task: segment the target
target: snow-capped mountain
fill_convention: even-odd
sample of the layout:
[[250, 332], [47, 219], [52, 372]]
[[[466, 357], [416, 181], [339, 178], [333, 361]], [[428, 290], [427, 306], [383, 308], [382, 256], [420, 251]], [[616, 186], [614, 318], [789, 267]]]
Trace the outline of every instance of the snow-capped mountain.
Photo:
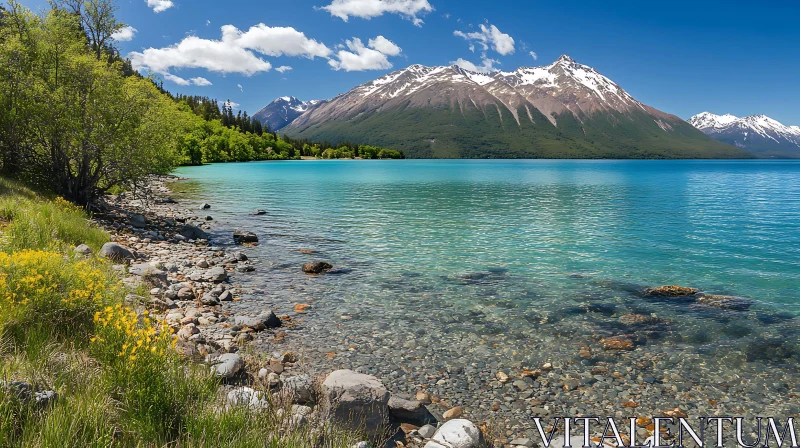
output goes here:
[[475, 73], [454, 65], [433, 67], [414, 65], [361, 85], [301, 115], [283, 130], [290, 135], [332, 141], [348, 140], [402, 149], [411, 157], [712, 157], [746, 156], [743, 152], [711, 140], [678, 117], [659, 111], [636, 100], [618, 85], [589, 66], [581, 65], [565, 54], [552, 64], [541, 67], [527, 67], [508, 72]]
[[323, 101], [315, 100], [304, 102], [292, 96], [286, 96], [278, 98], [255, 114], [253, 118], [257, 119], [271, 131], [274, 132], [283, 128], [308, 110], [319, 105]]
[[765, 115], [756, 115], [740, 118], [729, 114], [723, 115], [716, 115], [708, 112], [704, 112], [690, 118], [688, 121], [694, 126], [716, 140], [731, 144], [763, 157], [785, 157], [800, 158], [800, 126], [787, 126]]

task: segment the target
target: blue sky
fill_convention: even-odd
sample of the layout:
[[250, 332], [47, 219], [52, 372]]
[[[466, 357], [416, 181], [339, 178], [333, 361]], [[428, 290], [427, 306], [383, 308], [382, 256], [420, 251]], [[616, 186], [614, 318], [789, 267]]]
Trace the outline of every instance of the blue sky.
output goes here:
[[[494, 0], [237, 0], [119, 0], [119, 19], [136, 29], [129, 40], [119, 42], [123, 55], [132, 54], [143, 66], [163, 73], [166, 88], [174, 92], [203, 95], [237, 103], [251, 114], [278, 96], [292, 95], [304, 100], [329, 98], [386, 73], [411, 64], [446, 65], [460, 59], [478, 66], [512, 70], [520, 66], [547, 65], [564, 53], [610, 77], [640, 101], [684, 118], [703, 111], [741, 116], [763, 113], [788, 125], [800, 125], [800, 3], [794, 0], [760, 2], [677, 0], [667, 2], [563, 0], [548, 1]], [[22, 3], [36, 8], [43, 0], [27, 0]], [[221, 42], [223, 25], [228, 31], [228, 44]]]

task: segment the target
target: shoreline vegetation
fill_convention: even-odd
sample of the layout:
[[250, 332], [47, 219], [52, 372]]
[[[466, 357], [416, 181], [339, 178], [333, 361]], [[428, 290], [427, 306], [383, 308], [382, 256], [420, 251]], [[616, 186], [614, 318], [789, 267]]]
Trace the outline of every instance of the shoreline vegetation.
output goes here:
[[218, 162], [298, 159], [302, 157], [387, 159], [404, 157], [402, 152], [380, 147], [341, 142], [336, 144], [280, 137], [240, 111], [235, 115], [229, 102], [220, 106], [216, 101], [201, 97], [175, 96], [164, 90], [153, 77], [143, 77], [114, 49], [112, 35], [124, 26], [114, 16], [116, 8], [113, 0], [52, 0], [50, 9], [37, 14], [14, 0], [9, 0], [6, 6], [0, 6], [0, 173], [53, 192], [85, 208], [102, 195], [135, 184], [149, 174], [166, 174], [178, 166]]

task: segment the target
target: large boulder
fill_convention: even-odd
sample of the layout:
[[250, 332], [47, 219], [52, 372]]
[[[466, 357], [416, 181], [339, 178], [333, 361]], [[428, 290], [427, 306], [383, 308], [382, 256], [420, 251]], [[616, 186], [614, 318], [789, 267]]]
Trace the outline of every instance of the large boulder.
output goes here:
[[234, 240], [237, 244], [252, 243], [257, 243], [259, 240], [258, 236], [254, 233], [249, 231], [243, 231], [238, 229], [234, 230], [233, 235]]
[[476, 425], [469, 421], [464, 419], [454, 419], [443, 424], [436, 432], [424, 448], [478, 448], [483, 446], [483, 436], [480, 430]]
[[134, 257], [131, 251], [127, 248], [116, 243], [110, 242], [103, 245], [98, 255], [101, 257], [106, 258], [110, 260], [118, 262], [122, 262], [128, 260], [132, 260]]
[[281, 320], [271, 311], [267, 311], [256, 317], [244, 316], [235, 316], [233, 320], [234, 324], [250, 328], [257, 331], [261, 331], [270, 328], [276, 328], [281, 326]]
[[333, 268], [332, 265], [326, 262], [318, 261], [311, 261], [313, 262], [308, 262], [303, 265], [303, 272], [307, 274], [321, 274], [326, 272]]
[[383, 429], [388, 423], [389, 410], [388, 405], [390, 394], [381, 381], [375, 377], [370, 375], [360, 374], [350, 370], [337, 370], [328, 375], [322, 386], [322, 406], [329, 417], [340, 424], [353, 429], [365, 429], [373, 436]]
[[213, 360], [214, 363], [211, 368], [212, 373], [219, 377], [226, 378], [231, 378], [244, 367], [244, 361], [238, 354], [232, 353], [226, 353]]
[[179, 234], [189, 240], [208, 240], [209, 238], [208, 234], [204, 231], [198, 227], [191, 225], [186, 224], [182, 228]]

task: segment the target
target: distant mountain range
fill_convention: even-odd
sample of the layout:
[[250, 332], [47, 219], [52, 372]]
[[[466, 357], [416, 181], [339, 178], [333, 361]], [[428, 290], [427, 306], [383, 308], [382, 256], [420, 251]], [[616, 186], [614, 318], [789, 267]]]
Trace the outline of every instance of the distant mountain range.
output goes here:
[[704, 112], [692, 117], [688, 122], [714, 139], [742, 148], [760, 157], [771, 158], [800, 158], [800, 126], [787, 126], [775, 120], [764, 115], [756, 115], [740, 118], [729, 114], [723, 115], [716, 115], [708, 112]]
[[271, 131], [274, 132], [282, 129], [301, 115], [311, 109], [325, 102], [321, 100], [301, 101], [295, 97], [291, 96], [285, 96], [277, 99], [257, 112], [253, 117], [258, 120]]
[[309, 108], [281, 129], [290, 136], [328, 141], [354, 141], [402, 150], [410, 157], [465, 158], [730, 158], [751, 157], [745, 151], [711, 139], [679, 117], [659, 111], [636, 100], [619, 86], [592, 68], [578, 63], [565, 54], [555, 62], [543, 67], [521, 68], [511, 72], [475, 73], [456, 66], [429, 67], [413, 65], [357, 87], [327, 102]]

